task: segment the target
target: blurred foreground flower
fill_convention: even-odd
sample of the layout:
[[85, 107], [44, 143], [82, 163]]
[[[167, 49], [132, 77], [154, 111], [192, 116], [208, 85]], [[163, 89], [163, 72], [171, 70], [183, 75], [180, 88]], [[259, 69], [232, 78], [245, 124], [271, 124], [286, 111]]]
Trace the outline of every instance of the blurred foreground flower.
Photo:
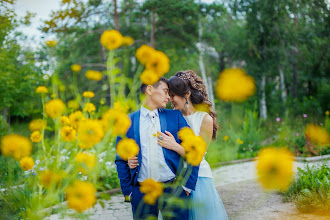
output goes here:
[[30, 137], [31, 141], [35, 143], [39, 143], [42, 139], [42, 134], [38, 131], [34, 131], [31, 135]]
[[231, 69], [226, 69], [220, 73], [219, 77], [217, 81], [216, 92], [217, 97], [222, 100], [228, 102], [242, 102], [244, 101], [255, 93], [256, 89], [255, 83], [254, 79], [250, 76], [246, 74], [246, 73], [243, 69], [235, 68], [229, 68]]
[[122, 159], [127, 161], [129, 158], [134, 157], [138, 154], [139, 150], [139, 148], [135, 141], [135, 140], [127, 138], [123, 138], [125, 139], [120, 140], [117, 145], [116, 149], [118, 156]]
[[226, 136], [223, 137], [223, 140], [226, 141], [230, 138], [226, 135]]
[[46, 127], [47, 123], [47, 122], [42, 119], [36, 119], [32, 120], [29, 124], [29, 129], [32, 133], [34, 131], [39, 131], [44, 129]]
[[315, 124], [307, 124], [305, 128], [305, 132], [306, 138], [312, 142], [313, 144], [322, 145], [328, 145], [330, 140], [330, 137], [326, 129]]
[[79, 125], [77, 132], [77, 136], [79, 141], [79, 147], [85, 149], [91, 148], [92, 147], [103, 139], [104, 133], [101, 122], [99, 120], [87, 119], [89, 120], [81, 121]]
[[31, 170], [33, 168], [34, 164], [35, 164], [33, 159], [30, 157], [25, 157], [23, 158], [19, 161], [20, 165], [21, 168], [25, 171]]
[[66, 107], [62, 100], [58, 99], [54, 99], [45, 104], [45, 110], [46, 114], [52, 118], [56, 118], [62, 115], [64, 112], [66, 108]]
[[76, 111], [72, 113], [68, 116], [70, 120], [71, 124], [72, 127], [76, 129], [78, 128], [80, 121], [86, 120], [85, 116], [84, 115], [81, 111]]
[[45, 44], [49, 47], [55, 47], [57, 45], [57, 41], [55, 40], [49, 40], [45, 41]]
[[152, 85], [159, 81], [159, 75], [154, 72], [155, 71], [148, 70], [144, 70], [140, 76], [140, 80], [141, 80], [143, 84], [148, 85]]
[[[200, 164], [205, 154], [207, 146], [205, 142], [201, 136], [196, 136], [190, 128], [183, 128], [183, 132], [181, 131], [182, 129], [179, 131], [179, 136], [181, 140], [182, 140], [181, 146], [184, 148], [185, 152], [185, 156], [188, 163], [194, 166], [196, 166]], [[190, 129], [191, 131], [187, 130]]]
[[63, 140], [63, 141], [70, 142], [74, 140], [75, 140], [76, 136], [76, 130], [73, 128], [69, 126], [65, 126], [61, 128], [61, 132], [60, 133]]
[[134, 39], [133, 38], [128, 36], [124, 36], [123, 39], [122, 44], [123, 42], [123, 45], [129, 46], [133, 44], [134, 43]]
[[269, 190], [277, 190], [284, 191], [288, 188], [291, 183], [293, 175], [293, 166], [294, 158], [291, 152], [284, 148], [279, 149], [272, 147], [266, 147], [268, 148], [261, 149], [258, 154], [257, 162], [256, 166], [258, 179], [264, 189]]
[[144, 44], [136, 50], [136, 56], [140, 63], [145, 65], [150, 59], [151, 61], [151, 59], [153, 55], [156, 51], [155, 49], [147, 45]]
[[81, 71], [82, 67], [81, 66], [77, 64], [73, 64], [72, 66], [71, 64], [71, 69], [73, 72], [77, 72]]
[[163, 193], [163, 187], [161, 183], [157, 182], [150, 178], [147, 179], [141, 183], [140, 191], [146, 195], [143, 196], [143, 200], [144, 200], [146, 204], [152, 205], [155, 204], [155, 203], [159, 196], [161, 196]]
[[48, 89], [44, 86], [39, 86], [38, 88], [37, 86], [36, 93], [48, 93]]
[[62, 127], [68, 125], [72, 124], [71, 123], [70, 119], [66, 116], [61, 116], [60, 121]]
[[109, 110], [103, 114], [102, 119], [103, 126], [105, 131], [107, 132], [110, 128], [111, 130], [111, 135], [114, 136], [121, 135], [125, 135], [127, 131], [131, 125], [131, 121], [129, 117], [126, 114], [126, 113], [118, 111], [118, 110], [111, 109]]
[[83, 95], [82, 93], [83, 97], [88, 98], [93, 98], [95, 95], [95, 93], [91, 91], [85, 91], [84, 93], [83, 91]]
[[4, 156], [12, 156], [17, 160], [21, 159], [21, 158], [30, 156], [30, 155], [32, 151], [32, 144], [28, 138], [26, 137], [14, 134], [8, 134], [10, 135], [3, 136], [1, 139], [1, 154]]
[[101, 80], [103, 76], [101, 72], [93, 70], [87, 70], [85, 75], [87, 79], [97, 81]]
[[145, 66], [147, 70], [150, 70], [154, 72], [160, 76], [162, 76], [168, 72], [170, 67], [169, 63], [169, 59], [163, 52], [159, 51], [155, 51], [152, 55], [150, 59], [147, 61], [146, 66]]
[[69, 207], [79, 212], [81, 212], [92, 207], [95, 204], [96, 200], [96, 195], [95, 197], [96, 190], [92, 183], [85, 182], [81, 181], [75, 181], [73, 184], [66, 189], [66, 195]]
[[86, 103], [84, 108], [83, 111], [86, 112], [91, 113], [96, 111], [96, 108], [94, 104], [92, 103], [88, 103], [90, 102]]
[[41, 185], [45, 188], [47, 188], [55, 186], [60, 183], [60, 182], [62, 179], [62, 175], [60, 173], [54, 172], [50, 170], [44, 170], [46, 171], [42, 171], [39, 175], [40, 175], [40, 181]]
[[75, 160], [82, 165], [78, 170], [83, 173], [85, 174], [87, 172], [85, 168], [90, 169], [94, 167], [95, 167], [95, 156], [85, 152], [80, 152], [76, 155]]
[[121, 33], [116, 30], [105, 30], [101, 36], [100, 42], [106, 49], [111, 50], [119, 48], [122, 45], [123, 41], [123, 37]]
[[70, 109], [75, 110], [79, 109], [79, 107], [80, 107], [78, 102], [75, 100], [70, 100], [70, 102], [69, 100], [67, 104]]

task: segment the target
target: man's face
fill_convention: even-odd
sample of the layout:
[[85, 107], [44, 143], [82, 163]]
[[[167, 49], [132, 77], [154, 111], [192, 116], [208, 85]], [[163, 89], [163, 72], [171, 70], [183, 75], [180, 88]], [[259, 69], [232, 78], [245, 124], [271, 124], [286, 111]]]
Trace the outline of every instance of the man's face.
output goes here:
[[152, 91], [150, 97], [150, 99], [155, 106], [155, 107], [160, 108], [165, 108], [168, 102], [170, 97], [169, 96], [169, 91], [168, 86], [165, 82], [161, 81], [157, 88], [152, 86]]

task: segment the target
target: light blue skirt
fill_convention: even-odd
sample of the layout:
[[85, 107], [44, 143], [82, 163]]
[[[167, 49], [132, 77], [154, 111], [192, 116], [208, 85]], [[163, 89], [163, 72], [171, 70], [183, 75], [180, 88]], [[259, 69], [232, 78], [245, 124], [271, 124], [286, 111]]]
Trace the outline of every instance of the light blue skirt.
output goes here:
[[[214, 185], [212, 178], [204, 177], [198, 177], [198, 178], [195, 190], [191, 192], [191, 206], [189, 212], [189, 220], [229, 220], [226, 212], [222, 201]], [[159, 213], [158, 220], [163, 220], [161, 213]]]
[[195, 191], [192, 191], [191, 196], [191, 206], [189, 214], [189, 220], [200, 220], [204, 219], [211, 220], [229, 220], [222, 201], [214, 185], [212, 178], [204, 177], [198, 177]]

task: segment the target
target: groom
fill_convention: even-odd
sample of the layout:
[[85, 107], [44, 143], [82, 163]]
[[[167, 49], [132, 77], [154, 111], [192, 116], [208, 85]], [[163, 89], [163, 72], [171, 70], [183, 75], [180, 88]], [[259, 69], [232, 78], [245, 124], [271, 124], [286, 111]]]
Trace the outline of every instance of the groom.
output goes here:
[[[131, 202], [134, 219], [144, 219], [150, 216], [158, 216], [159, 211], [157, 205], [157, 201], [154, 206], [146, 204], [142, 199], [144, 195], [140, 191], [140, 183], [146, 179], [151, 178], [159, 182], [168, 183], [174, 183], [183, 166], [180, 155], [173, 151], [162, 147], [157, 144], [157, 137], [151, 135], [155, 132], [160, 131], [164, 133], [168, 131], [172, 133], [178, 143], [180, 143], [177, 134], [180, 129], [188, 126], [180, 111], [164, 109], [169, 101], [169, 92], [166, 78], [161, 78], [158, 82], [153, 85], [142, 85], [140, 91], [146, 96], [143, 104], [139, 110], [128, 115], [133, 123], [127, 132], [126, 136], [135, 140], [139, 146], [140, 150], [137, 156], [139, 166], [131, 170], [126, 162], [117, 156], [115, 161], [122, 191], [125, 196], [131, 196]], [[180, 193], [180, 198], [186, 200], [189, 195], [190, 191], [195, 189], [199, 167], [192, 167], [191, 175], [186, 177], [187, 181], [183, 188], [177, 189]], [[173, 209], [174, 217], [171, 219], [188, 219], [188, 207], [185, 209]], [[169, 188], [165, 188], [164, 193], [170, 193], [174, 189]], [[117, 144], [121, 138], [118, 136]]]

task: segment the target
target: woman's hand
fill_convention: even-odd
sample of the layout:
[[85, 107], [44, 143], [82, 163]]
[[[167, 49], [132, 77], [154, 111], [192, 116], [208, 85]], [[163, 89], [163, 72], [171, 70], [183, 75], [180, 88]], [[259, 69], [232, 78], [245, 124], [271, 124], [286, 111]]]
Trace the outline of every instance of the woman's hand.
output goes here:
[[137, 157], [133, 157], [133, 158], [128, 159], [128, 167], [129, 165], [130, 169], [133, 169], [137, 167], [138, 165], [139, 167], [138, 158]]
[[158, 132], [158, 144], [163, 147], [167, 149], [172, 150], [178, 153], [179, 155], [184, 156], [185, 154], [183, 147], [179, 144], [176, 141], [174, 137], [170, 132], [166, 131], [164, 132], [166, 133]]
[[178, 145], [178, 144], [175, 139], [173, 135], [170, 132], [166, 131], [164, 132], [166, 133], [158, 132], [158, 144], [163, 147], [170, 150], [175, 150], [176, 145]]

